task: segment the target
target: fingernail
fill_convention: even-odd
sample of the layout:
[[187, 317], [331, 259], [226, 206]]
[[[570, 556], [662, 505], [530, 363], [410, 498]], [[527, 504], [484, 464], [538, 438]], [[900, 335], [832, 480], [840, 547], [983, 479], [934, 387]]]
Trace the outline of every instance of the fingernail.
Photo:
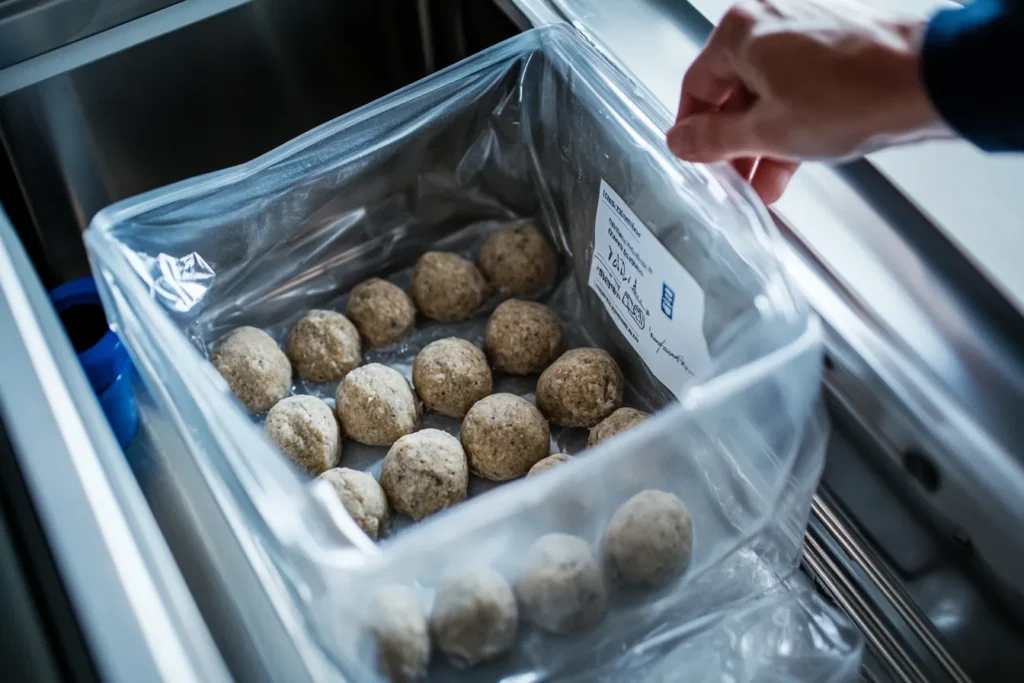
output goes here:
[[684, 123], [679, 123], [669, 130], [666, 138], [668, 147], [673, 154], [683, 159], [688, 159], [694, 154], [694, 141], [692, 127]]

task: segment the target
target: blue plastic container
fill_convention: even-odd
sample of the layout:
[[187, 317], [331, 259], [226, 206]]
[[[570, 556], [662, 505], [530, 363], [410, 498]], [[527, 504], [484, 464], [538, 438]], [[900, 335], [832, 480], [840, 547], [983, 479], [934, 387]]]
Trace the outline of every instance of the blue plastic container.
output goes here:
[[117, 335], [109, 327], [95, 283], [92, 278], [80, 278], [64, 284], [50, 292], [51, 300], [78, 356], [80, 362], [118, 441], [124, 449], [138, 430], [139, 415], [131, 384], [132, 364], [126, 349]]

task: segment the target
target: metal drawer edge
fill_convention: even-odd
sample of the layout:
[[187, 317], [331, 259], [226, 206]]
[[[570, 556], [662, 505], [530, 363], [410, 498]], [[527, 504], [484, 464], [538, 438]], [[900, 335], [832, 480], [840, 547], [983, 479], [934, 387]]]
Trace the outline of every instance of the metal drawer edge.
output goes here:
[[154, 520], [54, 312], [9, 223], [0, 208], [0, 409], [20, 468], [83, 633], [102, 679], [112, 681], [229, 681], [227, 670]]

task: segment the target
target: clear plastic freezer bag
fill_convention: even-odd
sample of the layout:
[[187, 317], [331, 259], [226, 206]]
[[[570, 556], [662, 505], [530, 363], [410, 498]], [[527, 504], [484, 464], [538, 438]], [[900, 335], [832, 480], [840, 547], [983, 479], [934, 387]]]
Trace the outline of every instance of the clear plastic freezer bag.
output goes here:
[[[363, 597], [386, 580], [413, 586], [427, 610], [437, 578], [452, 565], [493, 562], [514, 583], [514, 561], [542, 534], [557, 531], [581, 536], [599, 553], [606, 521], [625, 500], [647, 487], [671, 491], [684, 501], [693, 524], [693, 548], [686, 574], [653, 592], [608, 590], [608, 614], [579, 639], [548, 637], [522, 627], [514, 653], [491, 665], [496, 676], [550, 673], [573, 662], [590, 642], [620, 655], [658, 629], [665, 618], [686, 621], [759, 593], [792, 571], [823, 456], [824, 426], [817, 408], [821, 336], [816, 321], [790, 286], [773, 252], [777, 236], [763, 208], [729, 170], [684, 165], [667, 154], [661, 139], [666, 113], [568, 27], [533, 30], [325, 125], [245, 165], [156, 190], [105, 209], [94, 220], [85, 238], [110, 316], [133, 354], [142, 377], [191, 447], [180, 457], [196, 459], [237, 531], [256, 542], [269, 589], [301, 621], [339, 669], [360, 670], [367, 662]], [[254, 325], [281, 336], [300, 311], [338, 305], [353, 285], [370, 276], [400, 278], [422, 252], [441, 243], [471, 250], [476, 230], [514, 220], [530, 220], [543, 230], [562, 258], [561, 282], [553, 295], [577, 338], [609, 350], [623, 369], [633, 402], [661, 413], [640, 427], [600, 445], [565, 471], [513, 483], [430, 518], [378, 547], [372, 544], [328, 491], [313, 487], [266, 439], [204, 357], [223, 333], [239, 325]], [[623, 250], [623, 275], [644, 280], [613, 301], [596, 265], [615, 238], [608, 226], [647, 240], [644, 252]], [[654, 321], [675, 316], [679, 336], [654, 335]], [[439, 327], [436, 334], [467, 334], [467, 329]], [[296, 384], [292, 390], [322, 393], [324, 389]], [[397, 359], [410, 348], [383, 350]]]
[[[382, 656], [373, 644], [388, 637], [388, 620], [397, 608], [387, 597], [395, 591], [413, 590], [420, 613], [430, 615], [435, 652], [428, 680], [446, 681], [562, 679], [597, 680], [607, 668], [618, 672], [623, 680], [641, 680], [655, 671], [659, 662], [638, 646], [660, 637], [664, 630], [743, 605], [746, 599], [780, 589], [794, 558], [774, 554], [787, 542], [775, 523], [799, 512], [785, 503], [789, 483], [743, 463], [746, 458], [769, 461], [782, 452], [790, 461], [819, 459], [825, 432], [810, 395], [786, 386], [817, 373], [817, 331], [812, 329], [800, 340], [757, 361], [704, 382], [685, 392], [682, 401], [641, 425], [587, 452], [577, 466], [557, 468], [536, 480], [516, 482], [463, 504], [459, 524], [455, 514], [410, 528], [370, 561], [323, 586], [311, 613], [328, 645], [339, 653], [351, 680], [367, 680]], [[673, 494], [686, 503], [692, 525], [692, 548], [685, 571], [645, 582], [648, 555], [613, 559], [613, 520], [625, 502], [652, 490]], [[517, 598], [515, 647], [499, 658], [465, 669], [466, 655], [487, 647], [465, 634], [487, 629], [471, 619], [474, 608], [493, 616], [487, 595], [476, 594], [470, 583], [480, 570], [498, 573]], [[542, 570], [541, 605], [535, 603], [535, 547], [557, 534], [561, 545], [579, 545], [603, 575], [600, 579], [584, 572], [565, 581], [551, 578], [581, 559], [556, 555]], [[434, 629], [446, 585], [480, 602], [470, 609], [461, 632], [446, 637]], [[645, 540], [655, 547], [670, 533], [661, 525]], [[798, 429], [782, 415], [802, 413], [808, 428]], [[352, 621], [338, 623], [337, 613], [352, 615]], [[763, 408], [771, 405], [774, 416], [764, 416]]]

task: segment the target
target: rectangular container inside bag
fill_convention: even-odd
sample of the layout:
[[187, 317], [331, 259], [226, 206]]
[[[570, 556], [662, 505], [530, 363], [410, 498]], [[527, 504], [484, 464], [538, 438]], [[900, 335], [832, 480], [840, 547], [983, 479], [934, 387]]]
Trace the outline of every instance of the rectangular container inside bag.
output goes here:
[[[610, 590], [609, 616], [575, 640], [545, 636], [522, 623], [514, 654], [465, 674], [435, 663], [435, 679], [602, 670], [640, 676], [651, 659], [629, 654], [665, 627], [717, 612], [738, 599], [778, 588], [794, 565], [809, 500], [820, 472], [825, 429], [816, 410], [821, 342], [816, 321], [792, 291], [772, 252], [774, 235], [767, 217], [730, 173], [678, 163], [665, 150], [647, 97], [566, 26], [533, 30], [315, 130], [248, 164], [154, 191], [106, 209], [95, 218], [86, 239], [108, 309], [143, 377], [191, 444], [189, 456], [201, 461], [223, 502], [246, 517], [244, 532], [258, 539], [295, 606], [330, 657], [356, 681], [374, 666], [365, 626], [367, 590], [397, 582], [413, 587], [428, 610], [436, 581], [452, 569], [485, 562], [515, 581], [518, 562], [534, 540], [548, 532], [572, 533], [598, 547], [609, 517], [630, 496], [648, 487], [670, 491], [686, 502], [694, 527], [692, 559], [684, 577], [652, 592]], [[561, 254], [563, 275], [550, 300], [570, 325], [570, 338], [610, 350], [624, 370], [629, 403], [661, 413], [641, 426], [588, 452], [574, 466], [512, 484], [450, 509], [375, 548], [330, 495], [309, 496], [305, 479], [266, 440], [204, 357], [221, 334], [238, 325], [260, 326], [279, 336], [304, 309], [338, 306], [348, 288], [371, 275], [400, 278], [422, 252], [439, 245], [468, 253], [493, 226], [527, 218], [541, 227]], [[656, 302], [633, 289], [632, 308], [620, 308], [599, 268], [611, 225], [654, 240], [628, 264], [664, 285]], [[430, 329], [428, 336], [480, 335], [474, 326]], [[671, 317], [670, 336], [653, 334], [657, 315]]]

